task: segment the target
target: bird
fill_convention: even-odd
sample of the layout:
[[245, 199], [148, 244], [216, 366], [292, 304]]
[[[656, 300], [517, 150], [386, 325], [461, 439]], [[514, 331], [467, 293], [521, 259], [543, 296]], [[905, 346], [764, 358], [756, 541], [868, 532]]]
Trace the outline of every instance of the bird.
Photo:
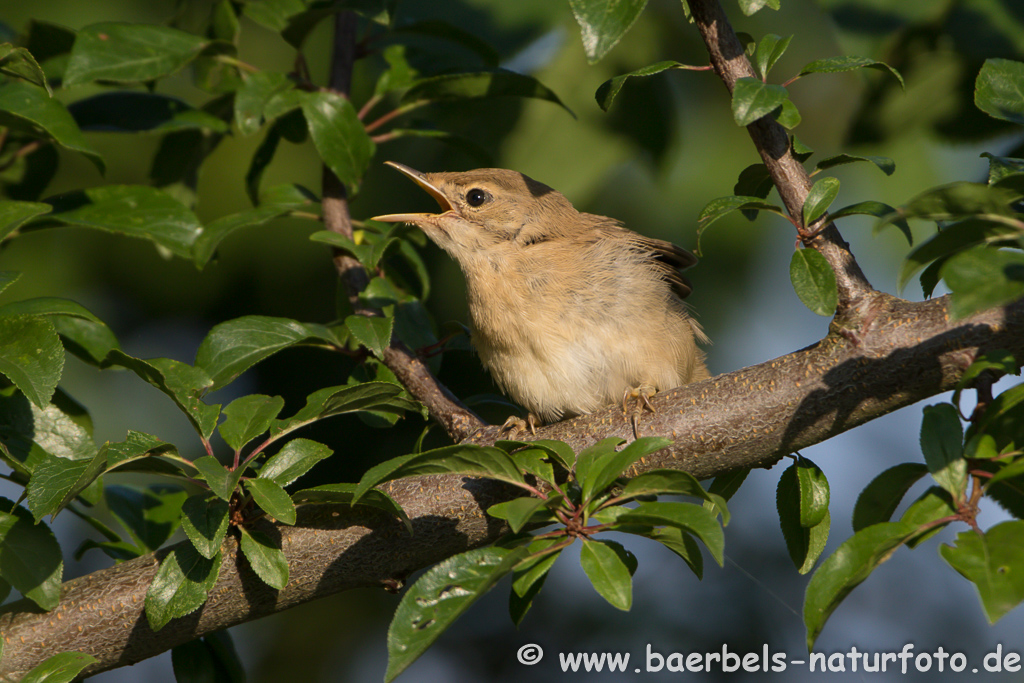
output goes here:
[[503, 392], [529, 412], [526, 421], [512, 415], [502, 429], [513, 434], [525, 429], [535, 434], [536, 426], [590, 413], [621, 401], [636, 438], [643, 410], [655, 411], [649, 399], [657, 392], [710, 377], [699, 343], [710, 342], [683, 300], [693, 289], [679, 271], [696, 263], [695, 255], [669, 242], [643, 236], [612, 218], [577, 211], [564, 195], [518, 171], [486, 168], [462, 172], [424, 173], [390, 160], [386, 164], [408, 177], [438, 202], [439, 213], [403, 213], [375, 216], [374, 221], [408, 223], [417, 227], [457, 262], [465, 277], [470, 317], [471, 342], [483, 365]]

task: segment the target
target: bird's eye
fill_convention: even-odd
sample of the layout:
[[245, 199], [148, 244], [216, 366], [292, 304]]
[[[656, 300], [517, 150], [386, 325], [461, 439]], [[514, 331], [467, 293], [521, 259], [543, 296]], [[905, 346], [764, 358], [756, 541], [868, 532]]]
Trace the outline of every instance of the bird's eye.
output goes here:
[[472, 188], [466, 194], [466, 200], [469, 205], [475, 207], [481, 206], [487, 200], [487, 195], [485, 191], [479, 188]]

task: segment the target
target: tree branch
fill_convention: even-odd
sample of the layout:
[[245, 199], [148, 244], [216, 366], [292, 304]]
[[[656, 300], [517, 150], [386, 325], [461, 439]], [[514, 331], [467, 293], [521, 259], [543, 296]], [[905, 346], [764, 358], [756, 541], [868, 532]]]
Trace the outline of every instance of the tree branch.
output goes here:
[[[482, 512], [492, 504], [519, 494], [498, 482], [452, 476], [427, 476], [392, 482], [389, 492], [413, 519], [414, 535], [410, 537], [399, 523], [372, 509], [305, 505], [295, 527], [265, 524], [262, 531], [280, 536], [290, 567], [289, 585], [277, 592], [252, 575], [233, 538], [226, 542], [220, 576], [207, 604], [192, 615], [171, 621], [162, 631], [152, 633], [144, 615], [144, 595], [166, 549], [65, 583], [58, 610], [42, 614], [25, 599], [0, 609], [0, 630], [6, 647], [0, 666], [0, 680], [14, 680], [46, 657], [65, 650], [84, 650], [100, 660], [86, 672], [94, 673], [139, 661], [205, 634], [353, 587], [388, 585], [453, 554], [491, 542], [506, 528]], [[656, 415], [645, 416], [642, 427], [645, 433], [671, 435], [677, 443], [639, 462], [634, 473], [660, 467], [680, 468], [704, 478], [747, 467], [768, 466], [787, 454], [819, 442], [889, 412], [950, 389], [978, 354], [1002, 348], [1024, 358], [1024, 301], [951, 322], [946, 312], [947, 298], [912, 304], [883, 294], [886, 305], [867, 318], [854, 336], [834, 328], [823, 341], [785, 356], [655, 396]], [[564, 439], [577, 449], [608, 436], [629, 437], [631, 428], [620, 407], [613, 408], [539, 429], [537, 437]], [[488, 428], [473, 438], [476, 443], [491, 443], [497, 436], [497, 428]]]
[[[396, 376], [409, 393], [426, 406], [432, 417], [439, 422], [453, 440], [459, 441], [483, 427], [485, 423], [432, 375], [424, 363], [398, 337], [393, 337], [381, 360]], [[330, 89], [348, 97], [355, 54], [357, 22], [355, 12], [343, 11], [335, 15], [335, 32], [330, 74]], [[324, 225], [327, 229], [352, 239], [353, 231], [345, 186], [325, 164], [322, 173], [322, 208]], [[334, 249], [333, 259], [336, 269], [344, 284], [352, 308], [358, 314], [376, 317], [383, 315], [380, 311], [363, 305], [358, 296], [369, 284], [369, 277], [365, 269], [357, 259], [339, 249]]]
[[[768, 115], [748, 125], [747, 129], [772, 179], [787, 210], [798, 224], [802, 224], [803, 206], [812, 184], [804, 167], [793, 155], [788, 134], [780, 124]], [[744, 51], [718, 0], [689, 0], [693, 18], [709, 53], [713, 67], [731, 94], [738, 78], [757, 76]], [[826, 214], [813, 224], [805, 227], [806, 233], [815, 236], [805, 242], [820, 252], [832, 267], [836, 275], [839, 295], [839, 315], [843, 315], [846, 309], [859, 304], [861, 299], [874, 291], [837, 229]]]

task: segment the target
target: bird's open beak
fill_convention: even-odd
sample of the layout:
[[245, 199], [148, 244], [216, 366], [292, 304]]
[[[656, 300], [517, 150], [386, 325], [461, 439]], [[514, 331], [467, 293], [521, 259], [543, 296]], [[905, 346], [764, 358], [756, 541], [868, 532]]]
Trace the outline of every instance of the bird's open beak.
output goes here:
[[438, 214], [420, 213], [390, 214], [373, 217], [372, 220], [384, 222], [404, 222], [417, 223], [425, 219], [454, 210], [453, 206], [440, 190], [432, 184], [419, 172], [405, 165], [387, 160], [385, 163], [399, 171], [414, 181], [437, 201], [441, 210]]

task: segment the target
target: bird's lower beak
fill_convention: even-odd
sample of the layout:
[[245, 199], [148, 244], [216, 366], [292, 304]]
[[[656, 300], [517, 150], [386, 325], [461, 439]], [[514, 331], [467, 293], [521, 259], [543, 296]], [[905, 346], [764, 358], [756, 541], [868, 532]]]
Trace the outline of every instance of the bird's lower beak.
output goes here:
[[373, 217], [372, 220], [384, 222], [402, 222], [417, 223], [425, 219], [454, 210], [453, 206], [440, 190], [426, 179], [423, 174], [405, 165], [396, 162], [388, 161], [384, 163], [399, 171], [414, 181], [437, 201], [441, 210], [438, 214], [420, 213], [390, 214]]

